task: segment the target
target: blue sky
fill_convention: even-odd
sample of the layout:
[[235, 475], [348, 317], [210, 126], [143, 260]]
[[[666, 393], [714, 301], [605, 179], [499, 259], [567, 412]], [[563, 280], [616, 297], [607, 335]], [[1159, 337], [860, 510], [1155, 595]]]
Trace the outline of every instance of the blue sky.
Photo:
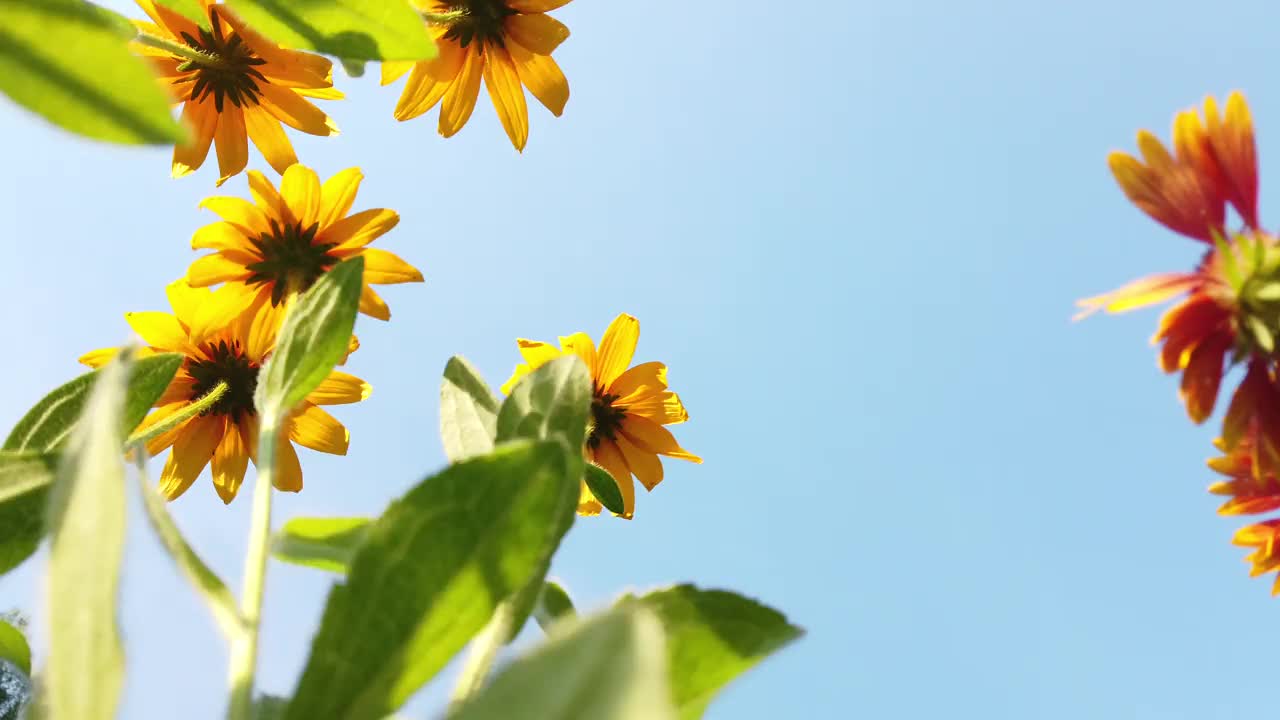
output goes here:
[[[1261, 136], [1263, 222], [1279, 199], [1267, 177], [1268, 149], [1280, 141], [1280, 88], [1274, 78], [1276, 7], [1258, 0], [1216, 11], [1192, 2], [810, 2], [795, 10], [767, 1], [641, 4], [576, 1], [557, 13], [575, 33], [557, 54], [574, 92], [563, 119], [534, 109], [530, 145], [522, 157], [511, 150], [486, 99], [462, 134], [446, 142], [434, 133], [434, 116], [399, 125], [390, 117], [399, 89], [378, 89], [374, 76], [340, 82], [350, 101], [328, 105], [345, 134], [333, 140], [297, 139], [300, 157], [324, 176], [356, 164], [367, 174], [356, 206], [397, 208], [403, 223], [380, 243], [423, 268], [427, 283], [389, 289], [393, 323], [360, 322], [361, 349], [349, 367], [375, 385], [370, 401], [336, 411], [353, 433], [347, 459], [304, 453], [306, 491], [277, 502], [277, 516], [373, 514], [444, 461], [436, 434], [438, 376], [450, 354], [466, 354], [496, 387], [516, 362], [514, 338], [600, 331], [621, 310], [641, 318], [640, 360], [664, 360], [693, 417], [677, 435], [706, 465], [668, 461], [666, 482], [639, 500], [635, 521], [579, 521], [553, 566], [582, 607], [603, 606], [622, 591], [688, 580], [749, 593], [785, 611], [810, 634], [741, 680], [711, 708], [710, 719], [805, 717], [1228, 718], [1272, 710], [1270, 639], [1280, 632], [1280, 606], [1227, 542], [1238, 522], [1217, 517], [1207, 487], [1212, 427], [1191, 427], [1148, 345], [1156, 312], [1070, 324], [1074, 300], [1150, 272], [1189, 268], [1198, 250], [1129, 206], [1105, 170], [1106, 151], [1129, 147], [1142, 126], [1166, 136], [1174, 111], [1236, 88], [1247, 92]], [[0, 322], [10, 330], [0, 417], [13, 421], [48, 389], [76, 374], [80, 352], [127, 339], [124, 311], [163, 308], [162, 288], [191, 262], [190, 233], [211, 219], [195, 205], [214, 190], [212, 172], [170, 181], [167, 151], [120, 148], [70, 139], [0, 101], [8, 170], [0, 181], [7, 263], [0, 264]], [[139, 523], [132, 532], [123, 595], [130, 678], [123, 718], [220, 717], [227, 657], [212, 622]], [[269, 578], [260, 687], [282, 695], [294, 686], [331, 577], [275, 564]], [[192, 541], [226, 578], [239, 578], [249, 498], [224, 509], [205, 479], [171, 508]], [[42, 556], [0, 580], [0, 605], [31, 609], [38, 631]], [[409, 706], [410, 716], [429, 718], [445, 689], [440, 683]], [[245, 194], [237, 178], [221, 194]]]

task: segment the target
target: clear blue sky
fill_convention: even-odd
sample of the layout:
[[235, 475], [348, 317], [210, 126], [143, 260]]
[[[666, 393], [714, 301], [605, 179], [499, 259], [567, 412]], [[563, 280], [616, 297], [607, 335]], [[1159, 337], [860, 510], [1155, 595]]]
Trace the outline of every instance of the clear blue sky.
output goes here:
[[[642, 319], [641, 359], [664, 360], [693, 417], [677, 435], [706, 465], [667, 462], [667, 481], [639, 499], [636, 521], [581, 520], [553, 566], [582, 607], [602, 606], [622, 591], [687, 580], [751, 593], [790, 614], [810, 635], [732, 686], [708, 717], [1232, 718], [1271, 710], [1280, 607], [1228, 543], [1237, 522], [1215, 516], [1206, 467], [1213, 429], [1190, 427], [1148, 344], [1156, 312], [1070, 324], [1073, 300], [1149, 272], [1189, 268], [1199, 248], [1159, 228], [1127, 203], [1106, 172], [1105, 155], [1146, 126], [1167, 137], [1173, 111], [1238, 87], [1248, 94], [1261, 135], [1263, 221], [1279, 210], [1268, 149], [1280, 145], [1280, 93], [1275, 58], [1280, 9], [1260, 0], [1219, 10], [1185, 0], [1069, 3], [818, 0], [791, 7], [764, 1], [642, 4], [578, 0], [556, 14], [575, 32], [558, 54], [574, 93], [562, 120], [536, 109], [525, 155], [512, 151], [486, 98], [458, 138], [440, 140], [432, 117], [397, 125], [390, 116], [399, 90], [341, 78], [350, 101], [329, 106], [345, 134], [333, 140], [298, 140], [300, 157], [325, 175], [359, 164], [367, 175], [357, 206], [397, 208], [404, 221], [380, 242], [423, 268], [428, 283], [389, 289], [393, 323], [360, 322], [363, 346], [349, 367], [375, 385], [370, 402], [336, 410], [353, 434], [349, 458], [304, 453], [306, 491], [279, 501], [277, 523], [291, 516], [372, 514], [444, 461], [436, 433], [438, 376], [451, 353], [468, 355], [496, 387], [516, 362], [514, 338], [600, 331], [621, 310]], [[11, 423], [46, 390], [76, 374], [79, 353], [127, 338], [124, 311], [164, 308], [163, 287], [190, 263], [189, 235], [209, 219], [195, 204], [213, 191], [213, 173], [169, 181], [167, 153], [73, 141], [0, 102], [7, 170], [0, 181], [7, 261], [0, 265], [0, 318], [9, 335], [0, 417]], [[212, 623], [140, 524], [132, 531], [124, 589], [129, 718], [221, 717], [226, 655]], [[293, 687], [331, 578], [276, 564], [269, 575], [261, 688], [283, 695]], [[206, 479], [171, 507], [191, 540], [225, 577], [239, 579], [249, 498], [224, 509]], [[0, 605], [39, 610], [42, 556], [0, 581]], [[411, 704], [410, 715], [427, 719], [443, 691], [438, 686]], [[222, 191], [244, 194], [243, 178]]]

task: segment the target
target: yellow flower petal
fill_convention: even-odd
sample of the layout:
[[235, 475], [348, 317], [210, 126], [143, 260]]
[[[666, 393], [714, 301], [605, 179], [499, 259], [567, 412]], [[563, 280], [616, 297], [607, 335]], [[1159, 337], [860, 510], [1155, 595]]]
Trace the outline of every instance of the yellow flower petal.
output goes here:
[[212, 460], [213, 483], [216, 491], [225, 504], [229, 504], [235, 497], [244, 479], [249, 458], [248, 451], [239, 428], [230, 423], [214, 453]]
[[286, 492], [300, 492], [303, 485], [302, 472], [296, 451], [286, 434], [282, 432], [278, 442], [276, 461], [276, 473], [273, 479], [273, 485], [278, 490]]
[[282, 174], [292, 165], [298, 162], [295, 151], [280, 122], [276, 117], [260, 106], [245, 109], [243, 114], [247, 134], [269, 165], [278, 173]]
[[149, 345], [163, 351], [191, 353], [187, 333], [174, 315], [162, 312], [132, 312], [125, 315], [126, 320], [136, 333]]
[[650, 419], [636, 415], [628, 415], [622, 420], [621, 433], [639, 449], [665, 456], [701, 463], [701, 458], [681, 448], [670, 431]]
[[321, 200], [318, 221], [322, 228], [329, 227], [348, 215], [353, 204], [364, 176], [357, 166], [339, 172], [325, 181], [321, 190]]
[[175, 499], [186, 491], [198, 477], [209, 462], [224, 433], [226, 422], [224, 416], [197, 416], [186, 424], [174, 443], [173, 448], [161, 474], [159, 488], [162, 495], [169, 500]]
[[467, 51], [462, 67], [457, 77], [444, 94], [439, 120], [438, 131], [444, 137], [451, 137], [461, 129], [469, 119], [474, 109], [477, 100], [485, 62], [481, 49], [481, 43], [472, 43]]
[[310, 228], [316, 221], [319, 213], [321, 198], [321, 186], [317, 173], [305, 166], [296, 163], [287, 169], [281, 181], [280, 193], [286, 205], [302, 228]]
[[304, 402], [301, 409], [292, 416], [290, 436], [293, 441], [303, 446], [322, 452], [338, 455], [346, 455], [349, 445], [350, 434], [344, 426], [326, 411], [308, 402]]
[[595, 516], [600, 514], [603, 509], [603, 505], [598, 501], [594, 497], [586, 483], [582, 482], [580, 488], [580, 494], [579, 503], [577, 507], [577, 514], [585, 516]]
[[522, 83], [545, 107], [558, 117], [562, 115], [570, 95], [570, 89], [566, 78], [556, 62], [550, 56], [534, 54], [515, 41], [508, 41], [507, 48]]
[[245, 260], [254, 261], [246, 255], [234, 255], [230, 250], [201, 257], [192, 263], [188, 269], [186, 279], [193, 287], [206, 287], [224, 282], [242, 280], [251, 276], [252, 272], [247, 269]]
[[190, 174], [199, 168], [205, 160], [214, 137], [218, 123], [218, 115], [211, 102], [189, 101], [184, 105], [181, 117], [189, 132], [189, 142], [177, 144], [174, 150], [172, 164], [172, 177], [180, 178]]
[[[232, 333], [235, 338], [243, 337], [245, 322], [242, 314], [261, 296], [268, 295], [266, 286], [250, 286], [236, 282], [230, 282], [213, 292], [206, 292], [205, 298], [195, 309], [193, 317], [188, 321], [188, 325], [191, 344], [197, 347], [204, 345], [208, 340], [222, 333]], [[239, 325], [233, 328], [232, 323], [238, 319]]]
[[[173, 427], [148, 440], [146, 444], [147, 453], [151, 456], [156, 456], [173, 445], [177, 438], [192, 420], [188, 420]], [[175, 402], [159, 405], [145, 418], [134, 431], [139, 433], [149, 429], [180, 411], [188, 405], [189, 401]]]
[[614, 319], [604, 333], [597, 355], [597, 364], [592, 373], [594, 379], [599, 385], [608, 387], [625, 371], [633, 358], [639, 335], [639, 321], [633, 316], [623, 313]]
[[393, 253], [384, 250], [373, 248], [366, 248], [359, 253], [365, 260], [364, 280], [368, 283], [377, 284], [394, 284], [412, 282], [423, 282], [422, 273]]
[[92, 368], [97, 369], [107, 364], [119, 351], [119, 347], [113, 347], [94, 350], [84, 354], [78, 358], [78, 362]]
[[594, 461], [611, 475], [617, 483], [623, 499], [624, 512], [619, 516], [630, 520], [634, 514], [635, 491], [630, 469], [620, 450], [612, 441], [602, 440], [594, 450], [593, 455]]
[[268, 83], [259, 85], [263, 93], [260, 99], [263, 107], [275, 117], [294, 128], [306, 133], [319, 136], [327, 136], [339, 134], [337, 126], [324, 112], [290, 89], [276, 86]]
[[569, 3], [572, 0], [507, 0], [507, 6], [511, 9], [521, 13], [539, 13], [551, 11], [559, 8]]
[[569, 28], [551, 16], [541, 13], [528, 13], [509, 16], [504, 23], [504, 30], [509, 37], [534, 53], [542, 55], [550, 55], [565, 40], [570, 36]]
[[688, 420], [688, 414], [679, 397], [676, 393], [667, 391], [654, 395], [650, 395], [636, 402], [626, 403], [620, 400], [615, 402], [615, 406], [621, 407], [629, 415], [641, 416], [663, 425], [684, 423]]
[[247, 174], [250, 193], [256, 204], [268, 218], [276, 218], [285, 222], [294, 222], [280, 194], [273, 183], [261, 171], [251, 170]]
[[404, 121], [420, 116], [435, 106], [454, 83], [465, 62], [468, 53], [456, 41], [437, 37], [438, 56], [430, 61], [414, 63], [412, 71], [395, 109], [394, 116], [397, 120]]
[[238, 106], [227, 107], [220, 115], [215, 133], [215, 146], [221, 174], [215, 185], [220, 186], [228, 179], [244, 170], [248, 160], [248, 140], [246, 131], [244, 114]]
[[501, 393], [508, 396], [519, 380], [532, 371], [532, 368], [526, 364], [518, 364], [512, 375], [500, 388]]
[[196, 231], [192, 238], [191, 245], [192, 249], [230, 250], [245, 253], [257, 252], [239, 227], [229, 222], [219, 221], [205, 226]]
[[385, 86], [394, 82], [412, 69], [416, 63], [413, 61], [384, 61], [381, 66], [381, 85]]
[[622, 435], [618, 435], [615, 439], [615, 443], [621, 452], [629, 468], [649, 492], [663, 480], [663, 467], [660, 460], [656, 454], [639, 449]]
[[380, 320], [389, 321], [391, 316], [389, 308], [385, 302], [373, 289], [368, 283], [363, 286], [358, 308], [360, 312]]
[[319, 231], [316, 238], [317, 243], [331, 243], [336, 245], [338, 250], [348, 250], [364, 247], [395, 227], [399, 221], [399, 216], [395, 211], [386, 209], [371, 209], [350, 215]]
[[593, 340], [586, 333], [578, 332], [566, 337], [560, 336], [559, 340], [562, 350], [575, 353], [582, 359], [589, 372], [596, 364], [596, 350]]
[[228, 222], [238, 225], [244, 230], [246, 235], [254, 237], [269, 232], [269, 226], [266, 217], [261, 210], [251, 202], [238, 197], [215, 196], [204, 199], [200, 204], [200, 208], [209, 210], [218, 215]]
[[548, 343], [520, 338], [517, 342], [518, 349], [521, 355], [529, 365], [531, 369], [535, 369], [565, 353]]
[[483, 77], [492, 102], [503, 126], [514, 147], [522, 152], [527, 142], [529, 128], [527, 107], [522, 86], [510, 56], [504, 48], [490, 44], [485, 50], [486, 58], [483, 69]]
[[363, 401], [371, 395], [371, 386], [365, 381], [355, 376], [338, 371], [333, 371], [307, 396], [306, 400], [317, 405], [327, 405], [348, 404]]
[[638, 401], [647, 396], [662, 392], [667, 389], [667, 367], [661, 362], [646, 362], [628, 369], [607, 385], [608, 392], [618, 397], [618, 404], [626, 404]]

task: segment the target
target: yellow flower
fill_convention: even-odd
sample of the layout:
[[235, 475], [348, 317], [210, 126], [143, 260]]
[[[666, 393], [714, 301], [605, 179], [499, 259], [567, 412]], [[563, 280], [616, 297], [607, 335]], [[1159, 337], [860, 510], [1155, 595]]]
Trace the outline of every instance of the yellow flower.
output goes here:
[[400, 216], [390, 209], [372, 209], [349, 215], [363, 175], [357, 167], [338, 173], [322, 185], [316, 173], [303, 165], [293, 165], [284, 172], [279, 192], [261, 172], [249, 171], [248, 180], [253, 202], [237, 197], [208, 197], [201, 205], [224, 219], [203, 227], [194, 234], [191, 247], [215, 251], [194, 261], [185, 278], [194, 288], [226, 283], [236, 312], [243, 308], [279, 315], [288, 294], [304, 291], [337, 263], [359, 255], [365, 259], [364, 283], [359, 310], [378, 319], [389, 320], [390, 309], [369, 284], [387, 284], [423, 281], [422, 273], [393, 253], [367, 247], [371, 242], [396, 226]]
[[[261, 366], [273, 349], [278, 327], [267, 314], [228, 314], [228, 292], [194, 288], [179, 280], [165, 289], [174, 312], [139, 312], [126, 314], [126, 320], [147, 345], [141, 354], [175, 352], [186, 357], [174, 379], [140, 427], [140, 431], [160, 424], [225, 381], [229, 388], [209, 409], [155, 436], [146, 445], [153, 456], [173, 447], [160, 477], [160, 491], [169, 501], [179, 497], [199, 477], [206, 465], [212, 464], [213, 484], [224, 503], [232, 502], [242, 482], [250, 459], [256, 462], [259, 421], [252, 401]], [[275, 488], [295, 493], [302, 489], [302, 473], [292, 441], [318, 451], [344, 456], [350, 437], [345, 427], [319, 406], [359, 402], [370, 395], [370, 386], [362, 379], [334, 370], [287, 420], [277, 446]], [[90, 352], [79, 359], [82, 363], [95, 368], [105, 364], [118, 350], [113, 348]]]
[[[584, 452], [592, 462], [609, 472], [619, 486], [624, 503], [623, 518], [633, 517], [635, 496], [632, 474], [650, 491], [663, 480], [663, 468], [659, 455], [702, 463], [701, 458], [682, 449], [671, 433], [661, 426], [686, 422], [688, 415], [678, 395], [668, 390], [665, 364], [650, 361], [629, 368], [639, 337], [639, 321], [630, 315], [620, 314], [605, 331], [598, 350], [589, 336], [581, 332], [559, 339], [559, 349], [545, 342], [518, 339], [518, 347], [526, 363], [518, 365], [513, 375], [501, 389], [508, 394], [520, 378], [549, 361], [570, 353], [578, 355], [589, 369], [593, 382], [590, 428]], [[583, 482], [580, 493], [578, 512], [585, 515], [597, 515], [603, 508]]]
[[211, 143], [215, 144], [221, 174], [218, 185], [242, 171], [248, 162], [248, 139], [252, 140], [269, 164], [280, 173], [298, 160], [281, 122], [311, 135], [334, 136], [339, 130], [326, 114], [304, 98], [341, 99], [344, 95], [332, 87], [332, 61], [315, 55], [284, 49], [250, 29], [227, 7], [208, 0], [198, 0], [209, 15], [208, 31], [153, 0], [136, 0], [153, 22], [133, 21], [140, 32], [182, 45], [209, 59], [201, 64], [135, 40], [133, 50], [147, 57], [162, 80], [169, 84], [175, 103], [183, 104], [182, 117], [192, 135], [190, 141], [174, 148], [172, 177], [183, 177], [197, 170], [206, 159]]
[[382, 85], [388, 85], [412, 70], [394, 113], [396, 120], [405, 121], [424, 114], [442, 101], [438, 130], [445, 137], [452, 137], [466, 124], [474, 110], [482, 78], [505, 130], [516, 149], [522, 151], [528, 139], [528, 112], [524, 92], [525, 87], [553, 114], [560, 117], [569, 98], [568, 82], [551, 54], [571, 34], [566, 26], [545, 13], [565, 5], [571, 0], [410, 0], [432, 23], [430, 30], [440, 52], [434, 60], [423, 62], [389, 62], [382, 65]]

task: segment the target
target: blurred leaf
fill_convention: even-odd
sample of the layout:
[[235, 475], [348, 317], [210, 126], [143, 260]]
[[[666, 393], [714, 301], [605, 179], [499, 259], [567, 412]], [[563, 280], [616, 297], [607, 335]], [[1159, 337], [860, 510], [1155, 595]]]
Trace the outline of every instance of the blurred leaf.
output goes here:
[[294, 408], [329, 375], [333, 368], [347, 353], [362, 288], [364, 260], [359, 256], [338, 264], [322, 276], [307, 292], [296, 298], [281, 327], [273, 353], [261, 370], [254, 400], [264, 427], [277, 423]]
[[208, 14], [202, 7], [201, 0], [156, 0], [157, 4], [165, 6], [191, 20], [196, 23], [201, 27], [207, 29], [209, 28], [209, 19]]
[[47, 520], [51, 538], [48, 580], [50, 644], [45, 679], [50, 718], [54, 720], [108, 720], [114, 718], [122, 686], [124, 660], [118, 628], [116, 608], [119, 574], [125, 535], [125, 501], [121, 427], [127, 386], [127, 358], [123, 352], [101, 372], [64, 452], [63, 460], [49, 497]]
[[384, 0], [229, 0], [228, 4], [250, 24], [267, 36], [287, 47], [314, 51], [349, 60], [423, 60], [435, 57], [436, 49], [427, 32], [425, 22], [408, 2], [388, 2]]
[[54, 453], [26, 452], [0, 451], [0, 503], [52, 484], [58, 461], [58, 455]]
[[288, 699], [263, 694], [254, 700], [252, 716], [253, 720], [283, 720], [289, 703]]
[[347, 75], [352, 78], [360, 78], [365, 74], [367, 61], [342, 58], [340, 61]]
[[372, 521], [366, 518], [296, 518], [287, 522], [273, 540], [272, 553], [278, 560], [345, 575], [351, 561], [367, 534]]
[[29, 676], [31, 672], [31, 651], [27, 640], [23, 632], [7, 622], [0, 620], [0, 659], [7, 660], [11, 662]]
[[572, 455], [560, 441], [516, 443], [454, 465], [418, 485], [374, 522], [352, 561], [346, 582], [333, 587], [308, 661], [286, 716], [292, 720], [377, 720], [393, 712], [436, 673], [487, 623], [498, 604], [527, 583], [555, 550], [576, 507], [579, 486]]
[[625, 512], [625, 505], [616, 480], [604, 469], [592, 463], [586, 463], [584, 470], [584, 479], [595, 498], [607, 509], [616, 514], [620, 515]]
[[673, 720], [677, 716], [671, 704], [662, 627], [652, 613], [642, 607], [621, 607], [582, 621], [559, 626], [549, 639], [529, 653], [508, 665], [483, 692], [449, 715], [449, 720]]
[[753, 600], [729, 591], [703, 590], [691, 585], [682, 585], [642, 596], [637, 601], [657, 613], [666, 631], [672, 694], [682, 720], [699, 719], [713, 698], [724, 686], [771, 654], [802, 636], [804, 631], [788, 622], [782, 614]]
[[[33, 451], [44, 452], [58, 449], [66, 440], [84, 408], [89, 392], [100, 371], [85, 374], [59, 387], [44, 398], [23, 417], [11, 432], [4, 445], [6, 451]], [[0, 574], [7, 573], [35, 552], [44, 534], [45, 507], [48, 495], [48, 487], [40, 487], [0, 500]], [[129, 388], [122, 426], [122, 435], [135, 429], [168, 386], [182, 361], [182, 355], [164, 354], [145, 358], [131, 364]]]
[[540, 627], [545, 631], [549, 631], [552, 625], [559, 620], [577, 616], [571, 599], [566, 591], [554, 581], [546, 580], [543, 585], [534, 610], [534, 615]]
[[96, 139], [129, 144], [170, 144], [184, 139], [185, 133], [172, 116], [169, 98], [149, 68], [128, 50], [127, 40], [135, 35], [132, 26], [120, 15], [80, 0], [0, 0], [0, 89], [12, 99], [66, 130]]
[[499, 403], [475, 368], [462, 356], [453, 356], [446, 365], [441, 390], [440, 430], [446, 455], [451, 462], [456, 462], [471, 456], [488, 453], [493, 449]]

